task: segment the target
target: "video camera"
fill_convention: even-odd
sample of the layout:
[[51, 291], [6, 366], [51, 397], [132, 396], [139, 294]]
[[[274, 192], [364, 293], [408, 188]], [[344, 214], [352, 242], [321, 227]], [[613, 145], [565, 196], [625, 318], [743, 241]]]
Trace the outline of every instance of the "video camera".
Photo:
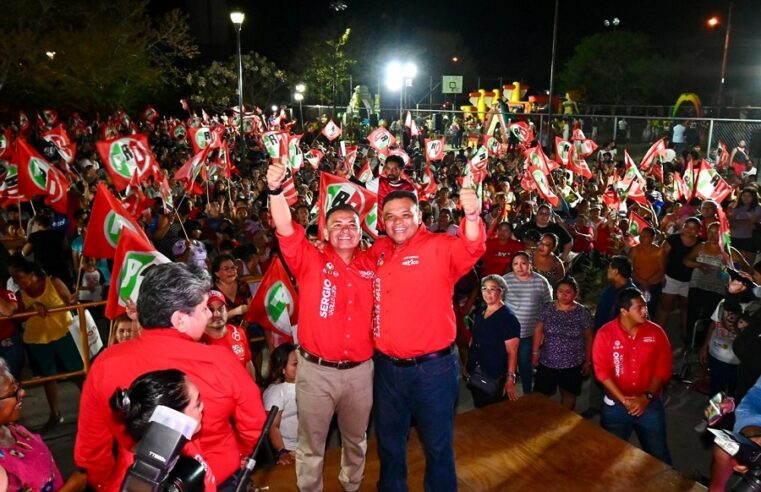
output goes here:
[[723, 430], [713, 429], [708, 430], [715, 435], [715, 444], [734, 458], [741, 464], [748, 467], [748, 471], [743, 476], [731, 489], [734, 492], [757, 492], [761, 491], [761, 446], [743, 436]]
[[[187, 441], [190, 440], [198, 424], [194, 419], [182, 413], [164, 406], [159, 406], [153, 411], [148, 429], [136, 447], [133, 464], [129, 469], [121, 486], [121, 492], [203, 492], [204, 488], [205, 470], [203, 465], [195, 459], [180, 454]], [[236, 492], [244, 491], [250, 483], [250, 475], [256, 463], [255, 457], [262, 445], [279, 410], [277, 406], [272, 406], [269, 412], [260, 436], [252, 453], [236, 475], [238, 481]]]

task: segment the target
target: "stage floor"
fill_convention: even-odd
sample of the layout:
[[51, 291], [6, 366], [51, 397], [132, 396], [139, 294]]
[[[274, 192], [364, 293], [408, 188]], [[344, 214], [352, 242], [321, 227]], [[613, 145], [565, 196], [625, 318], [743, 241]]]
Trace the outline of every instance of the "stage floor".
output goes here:
[[[699, 491], [705, 488], [632, 445], [611, 435], [598, 426], [539, 394], [531, 394], [513, 402], [506, 402], [460, 414], [456, 416], [454, 447], [458, 479], [458, 490], [471, 492], [538, 491]], [[274, 467], [258, 471], [254, 474], [256, 486], [275, 492], [296, 490], [294, 465]], [[410, 491], [422, 491], [425, 460], [422, 448], [413, 429], [408, 449], [408, 482]], [[330, 449], [326, 455], [324, 487], [325, 492], [343, 491], [337, 479], [340, 467], [340, 449]], [[380, 472], [375, 440], [368, 441], [367, 463], [361, 491], [373, 491]]]

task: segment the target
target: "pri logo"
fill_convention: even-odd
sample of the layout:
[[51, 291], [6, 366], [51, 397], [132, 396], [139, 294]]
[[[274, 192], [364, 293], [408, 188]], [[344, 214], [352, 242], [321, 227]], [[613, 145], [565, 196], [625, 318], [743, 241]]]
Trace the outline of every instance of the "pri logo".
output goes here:
[[43, 191], [47, 191], [47, 186], [48, 174], [50, 171], [50, 167], [48, 163], [43, 160], [36, 157], [31, 157], [28, 164], [31, 179], [35, 185]]
[[375, 203], [372, 208], [368, 213], [365, 218], [364, 222], [366, 230], [373, 231], [377, 231], [378, 207], [377, 203]]
[[265, 296], [265, 311], [271, 324], [279, 330], [287, 334], [291, 334], [291, 324], [290, 319], [294, 311], [294, 300], [289, 290], [282, 281], [276, 281], [269, 289]]
[[136, 170], [140, 177], [148, 171], [147, 166], [149, 162], [146, 150], [139, 141], [131, 138], [122, 138], [112, 143], [109, 152], [109, 159], [115, 171], [126, 179], [130, 179]]
[[206, 148], [209, 143], [211, 139], [211, 131], [207, 128], [200, 128], [195, 134], [195, 142], [198, 148], [202, 150]]
[[346, 205], [351, 205], [361, 215], [365, 209], [365, 196], [350, 184], [339, 183], [337, 184], [331, 184], [327, 186], [327, 199], [325, 205], [325, 213], [335, 206]]
[[104, 236], [109, 244], [113, 247], [116, 248], [123, 226], [135, 232], [137, 232], [133, 224], [122, 216], [113, 211], [109, 211], [104, 222]]
[[567, 163], [569, 160], [571, 148], [571, 143], [565, 140], [557, 143], [557, 152], [562, 162]]
[[118, 290], [119, 305], [126, 306], [126, 300], [130, 299], [136, 303], [139, 291], [146, 269], [153, 265], [168, 263], [167, 259], [157, 252], [130, 251], [125, 254], [121, 270], [119, 276]]
[[489, 137], [486, 142], [486, 145], [488, 150], [491, 155], [496, 155], [498, 151], [499, 147], [499, 143], [497, 139], [493, 137]]

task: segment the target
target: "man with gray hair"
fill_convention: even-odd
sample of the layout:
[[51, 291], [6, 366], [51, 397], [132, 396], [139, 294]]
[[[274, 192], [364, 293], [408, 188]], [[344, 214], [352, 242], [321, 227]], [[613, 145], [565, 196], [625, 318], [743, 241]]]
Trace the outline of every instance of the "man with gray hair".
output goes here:
[[[240, 469], [241, 457], [250, 453], [261, 432], [265, 417], [259, 389], [231, 352], [225, 348], [198, 343], [205, 330], [210, 314], [207, 304], [209, 287], [208, 273], [193, 266], [177, 263], [168, 263], [151, 267], [146, 272], [141, 285], [137, 305], [138, 317], [143, 329], [141, 337], [108, 348], [95, 361], [86, 379], [80, 404], [79, 426], [74, 450], [76, 464], [86, 470], [88, 483], [97, 490], [117, 490], [133, 459], [131, 451], [135, 444], [126, 433], [123, 424], [109, 408], [108, 399], [118, 387], [126, 388], [138, 377], [147, 372], [172, 368], [183, 370], [198, 388], [204, 405], [201, 430], [193, 438], [199, 445], [220, 490], [228, 490], [232, 476]], [[117, 444], [114, 458], [114, 440]]]

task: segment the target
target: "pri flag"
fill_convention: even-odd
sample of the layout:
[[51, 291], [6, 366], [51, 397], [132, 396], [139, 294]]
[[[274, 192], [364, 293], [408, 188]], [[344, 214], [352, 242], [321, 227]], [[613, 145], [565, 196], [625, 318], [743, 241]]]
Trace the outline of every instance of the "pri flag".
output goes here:
[[523, 153], [526, 157], [525, 163], [527, 168], [533, 166], [539, 167], [546, 176], [551, 172], [559, 168], [559, 165], [554, 161], [550, 160], [542, 150], [541, 146], [538, 145], [527, 150]]
[[145, 121], [153, 123], [159, 118], [159, 114], [150, 104], [142, 111], [141, 118]]
[[638, 245], [640, 242], [639, 237], [641, 232], [644, 228], [649, 227], [649, 223], [635, 212], [631, 211], [629, 217], [629, 228], [628, 232], [629, 236], [628, 241], [628, 245], [631, 247]]
[[490, 157], [496, 157], [499, 153], [500, 148], [500, 144], [498, 140], [494, 137], [489, 135], [484, 135], [482, 143], [487, 149]]
[[10, 148], [12, 137], [10, 128], [6, 128], [0, 135], [0, 159], [7, 158], [7, 155], [10, 155]]
[[264, 328], [292, 339], [294, 332], [293, 327], [298, 323], [298, 295], [287, 274], [281, 262], [280, 257], [276, 256], [263, 276], [261, 283], [256, 293], [250, 302], [248, 311], [244, 317], [247, 322], [255, 322]]
[[62, 124], [60, 124], [45, 133], [41, 137], [46, 141], [54, 145], [58, 153], [67, 165], [73, 163], [76, 153], [76, 145], [71, 142]]
[[288, 138], [288, 156], [289, 166], [292, 172], [293, 173], [297, 172], [303, 167], [304, 155], [300, 147], [300, 140], [303, 135], [290, 135]]
[[331, 119], [330, 119], [323, 129], [322, 134], [331, 142], [340, 136], [342, 132], [341, 128]]
[[278, 159], [284, 154], [283, 149], [287, 151], [288, 135], [286, 132], [278, 131], [270, 131], [265, 133], [261, 136], [269, 157], [272, 159]]
[[199, 127], [195, 128], [191, 128], [187, 131], [192, 145], [194, 154], [196, 154], [202, 150], [210, 146], [212, 139], [212, 131], [207, 127]]
[[715, 169], [713, 169], [707, 161], [701, 160], [698, 172], [695, 193], [698, 197], [705, 200], [710, 199], [720, 203], [732, 192], [732, 189], [718, 173]]
[[571, 144], [570, 151], [569, 160], [567, 166], [567, 168], [575, 174], [577, 174], [588, 179], [592, 179], [592, 174], [587, 163], [586, 163], [585, 159], [577, 155], [575, 147]]
[[646, 173], [650, 168], [656, 161], [666, 149], [665, 139], [661, 138], [652, 145], [643, 158], [640, 164], [640, 169]]
[[375, 233], [377, 226], [377, 195], [363, 187], [345, 179], [322, 171], [320, 175], [320, 190], [318, 202], [318, 224], [321, 238], [326, 224], [325, 219], [326, 213], [332, 208], [339, 205], [350, 205], [358, 212], [364, 231]]
[[431, 161], [442, 160], [444, 156], [445, 138], [439, 139], [425, 139], [425, 146], [426, 160]]
[[571, 163], [572, 144], [568, 141], [556, 136], [555, 139], [555, 159], [559, 164], [564, 166], [569, 167]]
[[159, 168], [157, 161], [148, 143], [148, 137], [144, 134], [133, 135], [105, 141], [99, 141], [95, 144], [107, 171], [117, 191], [123, 191], [129, 184], [133, 174], [138, 173], [137, 180], [142, 183], [150, 176], [157, 176]]
[[405, 119], [405, 127], [410, 128], [412, 128], [413, 122], [414, 124], [410, 111], [407, 111]]
[[319, 165], [322, 160], [324, 156], [324, 153], [318, 149], [312, 148], [303, 156], [313, 169], [316, 170], [319, 168]]
[[11, 162], [7, 166], [7, 170], [3, 177], [2, 184], [0, 184], [0, 207], [8, 206], [14, 203], [14, 202], [27, 201], [27, 197], [20, 193], [18, 185], [18, 169], [16, 164]]
[[99, 183], [92, 208], [90, 221], [83, 241], [82, 252], [83, 256], [113, 259], [123, 230], [128, 229], [148, 241], [141, 227], [133, 216], [126, 210], [121, 202], [111, 194], [105, 184]]
[[16, 147], [12, 158], [17, 167], [18, 177], [18, 192], [27, 197], [45, 195], [45, 203], [61, 214], [65, 214], [67, 210], [68, 189], [70, 184], [62, 172], [48, 162], [30, 145], [22, 138], [16, 140]]
[[369, 145], [379, 153], [388, 153], [389, 147], [395, 145], [396, 141], [395, 137], [384, 127], [378, 127], [368, 135], [368, 139]]
[[358, 174], [357, 179], [364, 183], [371, 180], [373, 177], [373, 172], [372, 168], [370, 164], [370, 160], [368, 158], [364, 163], [360, 169]]
[[145, 237], [125, 228], [122, 232], [115, 252], [111, 286], [109, 290], [105, 313], [108, 318], [112, 320], [126, 312], [127, 299], [136, 303], [138, 298], [141, 284], [146, 270], [151, 266], [170, 262], [170, 260], [156, 250], [150, 242]]
[[534, 182], [536, 187], [536, 189], [540, 196], [554, 207], [559, 206], [560, 202], [559, 198], [554, 193], [551, 189], [547, 180], [547, 177], [543, 169], [538, 166], [530, 165], [527, 171]]
[[466, 170], [466, 175], [470, 175], [472, 179], [472, 183], [477, 186], [481, 184], [486, 176], [487, 172], [488, 156], [488, 151], [485, 146], [481, 146], [474, 154]]
[[517, 139], [520, 144], [527, 144], [534, 140], [534, 133], [531, 127], [524, 121], [517, 121], [515, 122], [511, 122], [508, 126], [508, 131]]

